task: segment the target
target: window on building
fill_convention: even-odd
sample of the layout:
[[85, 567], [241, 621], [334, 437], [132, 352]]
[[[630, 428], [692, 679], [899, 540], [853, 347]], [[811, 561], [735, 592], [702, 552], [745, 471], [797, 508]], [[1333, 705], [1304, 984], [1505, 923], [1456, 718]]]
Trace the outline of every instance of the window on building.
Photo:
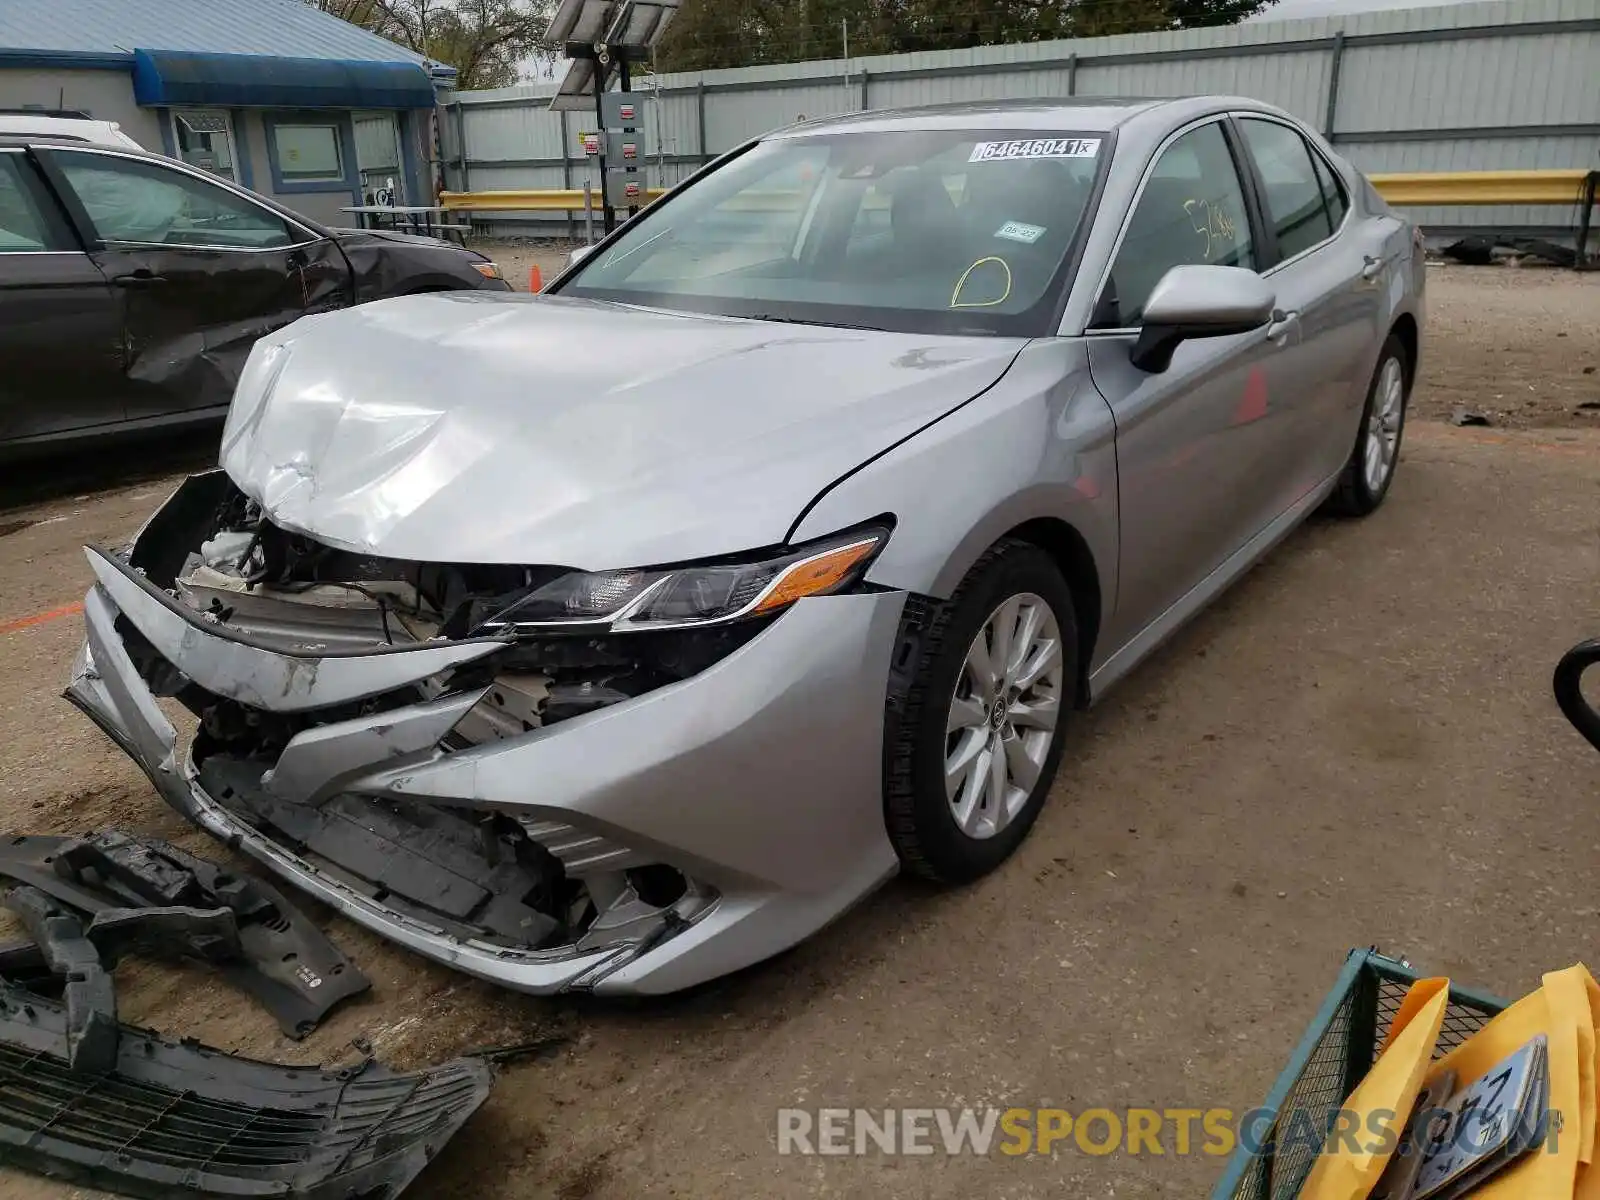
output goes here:
[[279, 123], [272, 126], [273, 150], [280, 178], [287, 183], [342, 182], [346, 177], [339, 128], [335, 123]]
[[208, 171], [231, 181], [237, 182], [230, 114], [224, 110], [175, 110], [172, 116], [178, 158], [188, 164]]
[[398, 118], [393, 112], [358, 112], [352, 115], [357, 170], [361, 181], [362, 203], [401, 204], [405, 193]]

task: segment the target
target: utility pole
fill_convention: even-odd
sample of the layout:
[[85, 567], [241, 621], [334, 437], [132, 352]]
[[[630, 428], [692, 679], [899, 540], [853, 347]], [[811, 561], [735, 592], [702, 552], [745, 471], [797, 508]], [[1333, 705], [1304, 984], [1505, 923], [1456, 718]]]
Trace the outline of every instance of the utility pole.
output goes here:
[[661, 107], [660, 74], [656, 64], [655, 47], [651, 46], [651, 73], [654, 96], [658, 173], [658, 186], [665, 189], [668, 185], [665, 173], [664, 152], [664, 120]]
[[845, 93], [845, 105], [846, 111], [850, 111], [852, 107], [850, 88], [848, 19], [844, 17], [841, 21], [842, 37], [843, 69], [843, 77]]

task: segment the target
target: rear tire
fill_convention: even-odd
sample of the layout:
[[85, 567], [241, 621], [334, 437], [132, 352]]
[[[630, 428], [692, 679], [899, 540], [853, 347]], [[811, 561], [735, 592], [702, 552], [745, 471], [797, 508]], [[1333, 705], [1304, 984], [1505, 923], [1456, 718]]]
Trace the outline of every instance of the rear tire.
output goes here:
[[885, 807], [888, 833], [906, 871], [952, 885], [976, 879], [999, 866], [1025, 838], [1043, 805], [1058, 766], [1077, 681], [1077, 631], [1071, 591], [1051, 557], [1030, 544], [1006, 540], [981, 556], [950, 602], [939, 610], [924, 631], [905, 706], [889, 726], [886, 753]]
[[1364, 517], [1380, 506], [1387, 494], [1398, 465], [1411, 386], [1411, 366], [1404, 345], [1392, 332], [1382, 347], [1369, 389], [1354, 447], [1337, 484], [1325, 506], [1328, 512], [1341, 516]]

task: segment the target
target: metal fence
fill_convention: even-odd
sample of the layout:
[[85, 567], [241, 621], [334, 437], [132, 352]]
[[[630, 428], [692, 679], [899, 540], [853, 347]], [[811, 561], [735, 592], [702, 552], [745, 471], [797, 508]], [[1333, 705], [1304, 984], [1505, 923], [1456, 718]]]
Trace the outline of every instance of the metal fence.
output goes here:
[[[1600, 167], [1600, 0], [1497, 0], [1319, 18], [1252, 22], [1224, 28], [1013, 45], [644, 77], [635, 87], [649, 99], [643, 113], [648, 182], [668, 187], [711, 158], [766, 130], [805, 119], [864, 110], [969, 99], [1047, 96], [1155, 96], [1206, 93], [1242, 94], [1277, 104], [1321, 129], [1359, 168], [1370, 173]], [[596, 125], [588, 114], [549, 112], [550, 85], [457, 93], [442, 112], [441, 147], [449, 189], [463, 191], [578, 187], [599, 177], [583, 154], [580, 135]], [[1434, 233], [1461, 233], [1491, 229], [1548, 237], [1570, 234], [1578, 219], [1575, 211], [1519, 206], [1416, 208], [1412, 213]], [[571, 220], [548, 213], [494, 214], [491, 233], [558, 234]]]

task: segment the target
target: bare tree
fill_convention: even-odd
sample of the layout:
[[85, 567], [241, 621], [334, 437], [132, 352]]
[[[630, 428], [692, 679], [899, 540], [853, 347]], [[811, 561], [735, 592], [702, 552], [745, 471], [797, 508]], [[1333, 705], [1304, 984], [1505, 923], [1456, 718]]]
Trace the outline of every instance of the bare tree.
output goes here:
[[499, 87], [517, 83], [522, 65], [543, 51], [542, 38], [551, 12], [547, 0], [305, 0], [315, 8], [372, 31], [431, 59], [457, 68], [459, 87], [463, 89]]
[[837, 57], [842, 54], [843, 26], [847, 21], [852, 55], [963, 48], [981, 45], [1231, 24], [1266, 8], [1273, 0], [686, 0], [657, 52], [657, 63], [662, 70], [701, 69]]

